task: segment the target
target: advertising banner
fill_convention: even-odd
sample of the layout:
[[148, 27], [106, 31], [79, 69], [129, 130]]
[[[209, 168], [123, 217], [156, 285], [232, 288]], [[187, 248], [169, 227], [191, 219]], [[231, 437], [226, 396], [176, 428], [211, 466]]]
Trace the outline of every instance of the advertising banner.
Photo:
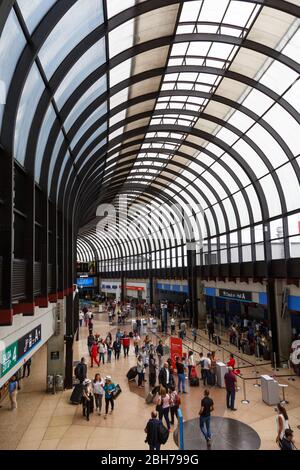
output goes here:
[[171, 361], [172, 367], [175, 368], [176, 358], [177, 357], [182, 357], [182, 339], [174, 337], [171, 337], [170, 340], [170, 345]]
[[0, 353], [0, 379], [11, 370], [30, 350], [34, 348], [37, 343], [41, 341], [41, 325], [39, 325], [35, 328], [4, 349]]
[[2, 377], [7, 373], [15, 366], [18, 361], [18, 342], [14, 342], [0, 353], [0, 377]]

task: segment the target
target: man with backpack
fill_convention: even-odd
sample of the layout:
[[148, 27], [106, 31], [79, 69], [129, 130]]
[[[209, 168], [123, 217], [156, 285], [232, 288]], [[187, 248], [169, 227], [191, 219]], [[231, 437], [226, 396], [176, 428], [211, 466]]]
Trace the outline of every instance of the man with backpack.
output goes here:
[[82, 357], [80, 362], [77, 365], [74, 372], [75, 374], [75, 376], [79, 381], [81, 385], [87, 377], [87, 366], [85, 363], [85, 359], [86, 358]]
[[161, 445], [166, 443], [169, 435], [169, 431], [164, 427], [162, 423], [157, 417], [157, 412], [152, 410], [151, 417], [146, 426], [145, 431], [147, 435], [145, 442], [149, 444], [149, 450], [161, 451], [160, 450]]

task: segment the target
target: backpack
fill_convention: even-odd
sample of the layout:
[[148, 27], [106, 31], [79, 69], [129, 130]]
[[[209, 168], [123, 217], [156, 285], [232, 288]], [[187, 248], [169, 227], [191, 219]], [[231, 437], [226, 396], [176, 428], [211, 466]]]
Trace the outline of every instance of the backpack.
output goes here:
[[167, 428], [160, 422], [158, 429], [158, 439], [161, 445], [162, 444], [166, 444], [166, 443], [168, 440], [169, 436], [169, 432]]
[[180, 406], [181, 402], [180, 396], [178, 394], [176, 395], [175, 406]]

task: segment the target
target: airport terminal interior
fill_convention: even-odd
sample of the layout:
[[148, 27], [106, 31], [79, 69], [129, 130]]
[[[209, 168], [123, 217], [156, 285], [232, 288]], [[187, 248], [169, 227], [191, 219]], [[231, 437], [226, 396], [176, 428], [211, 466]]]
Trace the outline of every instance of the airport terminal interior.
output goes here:
[[259, 450], [300, 450], [300, 18], [300, 0], [4, 0], [0, 2], [0, 450], [166, 450], [170, 451]]

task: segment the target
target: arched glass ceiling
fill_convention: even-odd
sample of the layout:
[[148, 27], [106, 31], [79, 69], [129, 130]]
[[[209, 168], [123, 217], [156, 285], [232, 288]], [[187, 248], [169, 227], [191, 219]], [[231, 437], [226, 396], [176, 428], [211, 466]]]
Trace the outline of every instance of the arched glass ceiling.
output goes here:
[[[131, 270], [148, 264], [145, 254], [150, 251], [156, 268], [184, 264], [186, 255], [185, 243], [191, 239], [198, 243], [198, 263], [222, 263], [299, 256], [300, 147], [299, 140], [300, 1], [254, 0], [145, 1], [89, 0], [8, 0], [0, 9], [0, 107], [1, 145], [25, 168], [80, 231], [78, 257], [111, 260], [110, 266], [118, 267], [117, 258], [140, 256], [129, 264]], [[121, 226], [110, 221], [109, 228], [101, 234], [95, 230], [98, 204], [116, 202], [119, 195], [128, 196], [129, 206], [142, 202], [143, 224], [135, 216], [121, 242], [117, 237]], [[173, 204], [188, 214], [189, 230], [185, 230]], [[120, 214], [128, 209], [120, 208]]]

